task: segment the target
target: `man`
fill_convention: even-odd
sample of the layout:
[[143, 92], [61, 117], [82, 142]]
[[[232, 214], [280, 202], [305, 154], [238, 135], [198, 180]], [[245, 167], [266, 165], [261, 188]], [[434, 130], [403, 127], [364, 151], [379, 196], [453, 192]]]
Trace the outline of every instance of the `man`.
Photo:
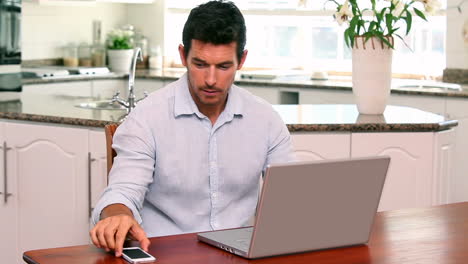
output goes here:
[[114, 137], [114, 149], [118, 153], [109, 176], [109, 185], [104, 192], [93, 213], [94, 228], [90, 232], [93, 243], [107, 251], [114, 250], [116, 256], [120, 256], [125, 238], [128, 234], [139, 241], [142, 248], [148, 251], [149, 241], [147, 237], [245, 226], [250, 218], [254, 215], [258, 197], [260, 175], [269, 163], [290, 161], [292, 156], [289, 132], [279, 116], [268, 103], [233, 84], [236, 71], [241, 69], [248, 53], [245, 49], [246, 31], [243, 16], [232, 2], [212, 1], [192, 9], [183, 31], [183, 44], [178, 47], [183, 65], [187, 68], [187, 73], [175, 82], [153, 93], [139, 104], [119, 127]]

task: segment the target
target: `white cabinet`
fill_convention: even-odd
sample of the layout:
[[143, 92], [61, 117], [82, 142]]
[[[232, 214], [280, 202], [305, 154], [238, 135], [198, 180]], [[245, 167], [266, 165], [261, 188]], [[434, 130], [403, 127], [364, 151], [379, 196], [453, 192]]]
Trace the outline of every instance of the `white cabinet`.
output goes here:
[[326, 90], [322, 89], [302, 88], [300, 92], [300, 96], [299, 101], [300, 104], [353, 104], [355, 103], [353, 94], [351, 90], [336, 90], [331, 88]]
[[150, 93], [159, 89], [163, 87], [173, 81], [166, 81], [158, 79], [149, 79], [137, 78], [135, 81], [135, 91], [137, 95], [137, 97], [142, 96], [145, 91], [149, 93]]
[[268, 102], [272, 104], [280, 104], [280, 93], [278, 88], [274, 87], [253, 86], [245, 85], [241, 85], [240, 87], [244, 89], [245, 89], [253, 94], [262, 98]]
[[[6, 204], [2, 199], [2, 224], [0, 228], [2, 235], [2, 262], [9, 263], [22, 263], [22, 252], [34, 249], [83, 244], [88, 242], [88, 214], [89, 210], [88, 197], [87, 161], [88, 157], [88, 129], [20, 123], [4, 122], [2, 124], [4, 134], [3, 138], [8, 148], [4, 164], [7, 168], [6, 173], [3, 177], [8, 180], [8, 192], [12, 194]], [[5, 233], [10, 239], [3, 239]]]
[[468, 201], [468, 98], [447, 98], [447, 113], [446, 115], [452, 119], [458, 120], [458, 124], [456, 131], [455, 139], [456, 143], [454, 159], [454, 180], [457, 184], [453, 186], [454, 202], [459, 202]]
[[396, 94], [391, 94], [388, 104], [391, 105], [403, 106], [407, 106], [430, 112], [444, 116], [445, 112], [445, 107], [446, 103], [445, 101], [445, 97], [431, 96], [418, 95]]
[[323, 160], [330, 159], [349, 158], [350, 156], [350, 152], [351, 144], [349, 132], [337, 133], [303, 132], [293, 132], [291, 133], [293, 149], [297, 159], [302, 161], [313, 160]]
[[[456, 129], [452, 129], [440, 132], [435, 134], [433, 166], [432, 193], [432, 204], [436, 205], [441, 204], [453, 203], [457, 201], [459, 195], [460, 187], [466, 187], [466, 179], [461, 179], [457, 178], [456, 171], [456, 150], [457, 148], [455, 136], [458, 130], [458, 126]], [[461, 191], [466, 193], [466, 188]]]
[[447, 180], [450, 176], [450, 160], [454, 145], [451, 139], [455, 130], [449, 130], [437, 133], [430, 132], [418, 133], [352, 133], [352, 144], [351, 157], [360, 157], [376, 155], [387, 155], [391, 157], [391, 161], [379, 207], [379, 211], [405, 208], [430, 206], [438, 204], [447, 203], [450, 189], [447, 184]]
[[90, 207], [92, 210], [99, 199], [101, 193], [107, 185], [107, 162], [106, 143], [105, 134], [102, 129], [91, 129], [89, 132], [89, 159], [88, 163], [90, 167], [89, 166], [90, 189]]
[[[16, 184], [11, 176], [7, 174], [5, 170], [8, 169], [8, 165], [5, 160], [8, 149], [8, 145], [5, 138], [5, 125], [0, 122], [0, 201], [0, 232], [1, 236], [0, 245], [0, 250], [2, 257], [2, 263], [18, 263], [17, 234], [18, 218], [17, 203], [17, 199], [10, 195], [16, 187]], [[8, 198], [4, 196], [8, 194]]]
[[453, 158], [455, 141], [454, 136], [454, 129], [438, 132], [424, 132], [362, 133], [340, 132], [291, 132], [293, 148], [298, 160], [321, 160], [382, 155], [387, 155], [391, 157], [391, 162], [379, 207], [379, 211], [428, 206], [453, 202], [454, 191], [460, 181], [452, 178]]

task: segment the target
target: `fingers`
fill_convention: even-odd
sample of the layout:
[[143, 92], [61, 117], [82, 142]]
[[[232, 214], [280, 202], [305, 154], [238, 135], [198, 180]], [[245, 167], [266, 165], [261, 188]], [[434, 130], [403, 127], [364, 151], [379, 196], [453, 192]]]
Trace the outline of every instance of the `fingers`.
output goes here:
[[140, 243], [141, 248], [145, 251], [147, 252], [149, 251], [149, 247], [151, 243], [149, 239], [147, 238], [143, 239], [145, 240], [139, 241]]
[[101, 220], [90, 232], [90, 235], [93, 243], [96, 247], [106, 249], [104, 250], [109, 251], [108, 247], [107, 246], [106, 240], [104, 236], [104, 232], [102, 231], [103, 227], [103, 224]]
[[136, 224], [137, 225], [136, 221], [132, 217], [125, 215], [119, 215], [115, 216], [109, 217], [98, 222], [94, 228], [90, 231], [90, 235], [94, 245], [100, 248], [105, 249], [108, 253], [111, 249], [115, 251], [116, 256], [121, 256], [121, 254], [126, 235], [131, 227]]
[[125, 243], [126, 236], [130, 227], [125, 227], [127, 228], [121, 228], [116, 232], [115, 237], [116, 242], [115, 245], [115, 255], [116, 257], [120, 257], [122, 255], [123, 247], [124, 241]]
[[135, 225], [133, 225], [129, 231], [132, 236], [133, 236], [135, 240], [139, 241], [140, 245], [140, 246], [144, 251], [148, 251], [149, 249], [150, 241], [147, 237], [146, 234], [139, 224], [138, 225], [135, 221]]

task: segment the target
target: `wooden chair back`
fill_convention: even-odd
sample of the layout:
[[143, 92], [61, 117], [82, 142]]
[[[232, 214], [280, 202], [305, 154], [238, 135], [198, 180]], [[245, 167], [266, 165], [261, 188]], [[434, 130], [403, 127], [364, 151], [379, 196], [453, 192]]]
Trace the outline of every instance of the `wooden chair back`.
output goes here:
[[117, 155], [115, 151], [112, 147], [113, 139], [113, 137], [118, 126], [118, 124], [109, 124], [105, 126], [106, 147], [107, 165], [107, 173], [109, 174], [110, 171], [113, 164], [113, 161], [116, 156]]

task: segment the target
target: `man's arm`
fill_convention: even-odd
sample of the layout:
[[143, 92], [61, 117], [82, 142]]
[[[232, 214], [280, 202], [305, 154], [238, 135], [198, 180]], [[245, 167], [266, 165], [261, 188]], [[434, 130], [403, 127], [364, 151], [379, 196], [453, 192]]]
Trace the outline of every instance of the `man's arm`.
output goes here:
[[139, 242], [143, 250], [148, 251], [150, 242], [144, 231], [134, 218], [131, 210], [123, 204], [112, 204], [103, 209], [101, 215], [101, 219], [90, 232], [90, 236], [93, 242], [93, 244], [100, 248], [104, 248], [107, 252], [113, 249], [116, 257], [120, 257], [122, 253], [124, 241], [129, 233], [133, 238]]
[[267, 165], [274, 163], [282, 163], [297, 160], [293, 152], [291, 138], [290, 134], [286, 126], [279, 115], [276, 111], [272, 110], [274, 112], [272, 118], [270, 122], [269, 144], [267, 157], [266, 162], [263, 169], [265, 171]]
[[93, 213], [92, 220], [95, 226], [90, 232], [91, 239], [96, 246], [106, 249], [106, 251], [114, 250], [117, 257], [120, 256], [125, 238], [129, 235], [139, 241], [143, 249], [147, 250], [149, 245], [149, 241], [140, 224], [142, 220], [140, 213], [149, 186], [153, 179], [154, 166], [155, 160], [154, 152], [155, 145], [150, 129], [147, 124], [145, 113], [145, 109], [144, 104], [138, 107], [128, 116], [126, 121], [120, 125], [115, 134], [113, 147], [117, 153], [114, 163], [109, 175], [109, 184], [96, 205]]

